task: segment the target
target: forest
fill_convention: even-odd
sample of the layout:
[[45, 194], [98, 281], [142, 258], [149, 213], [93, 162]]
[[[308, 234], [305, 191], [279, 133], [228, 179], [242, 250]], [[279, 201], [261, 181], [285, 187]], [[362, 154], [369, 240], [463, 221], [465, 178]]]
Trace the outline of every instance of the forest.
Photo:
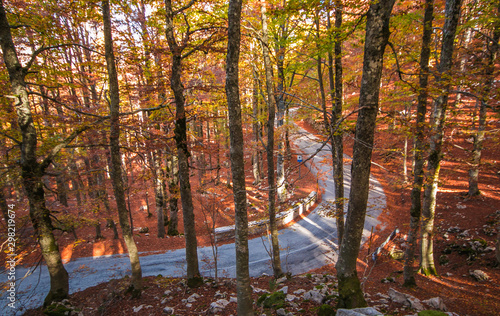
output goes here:
[[494, 315], [500, 308], [500, 125], [499, 80], [500, 0], [229, 0], [128, 0], [124, 1], [34, 0], [0, 0], [0, 144], [1, 274], [0, 309], [2, 315], [343, 315], [342, 310], [372, 307], [379, 315], [471, 315]]

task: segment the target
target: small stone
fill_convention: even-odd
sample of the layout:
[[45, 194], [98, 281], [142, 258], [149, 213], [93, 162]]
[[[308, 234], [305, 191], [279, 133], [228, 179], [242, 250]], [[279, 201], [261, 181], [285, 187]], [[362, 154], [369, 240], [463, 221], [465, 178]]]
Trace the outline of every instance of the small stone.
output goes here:
[[277, 315], [280, 316], [285, 316], [287, 315], [286, 311], [282, 308], [281, 308], [277, 310], [276, 311]]
[[171, 290], [167, 290], [164, 292], [164, 296], [165, 294], [166, 296], [171, 294], [173, 292]]
[[174, 313], [174, 308], [170, 307], [166, 307], [163, 309], [163, 313], [169, 315], [173, 315]]
[[141, 305], [137, 307], [134, 306], [133, 308], [133, 312], [136, 313], [140, 311], [144, 306], [145, 305]]
[[280, 284], [285, 282], [287, 281], [287, 277], [285, 276], [281, 278], [279, 278], [276, 282], [276, 284]]
[[296, 296], [291, 294], [287, 294], [286, 297], [286, 301], [289, 301], [290, 302], [296, 299], [297, 298]]
[[188, 308], [191, 308], [193, 306], [191, 305], [193, 304], [190, 303], [186, 304], [187, 309]]
[[262, 289], [255, 287], [253, 290], [254, 293], [268, 293], [270, 292], [264, 289]]
[[237, 303], [237, 297], [230, 297], [229, 302], [230, 303]]
[[189, 303], [193, 303], [196, 302], [197, 299], [200, 298], [200, 297], [201, 296], [196, 293], [192, 294], [189, 298], [188, 296], [187, 302]]
[[285, 294], [287, 294], [288, 290], [288, 286], [285, 286], [278, 291], [280, 291], [284, 293]]
[[371, 307], [366, 307], [366, 308], [346, 309], [338, 309], [337, 312], [336, 316], [380, 316], [384, 314], [375, 309]]
[[306, 300], [310, 300], [315, 302], [320, 305], [325, 297], [325, 296], [318, 291], [316, 290], [310, 290], [303, 295], [303, 299]]
[[307, 291], [304, 289], [300, 289], [293, 292], [293, 293], [297, 295], [299, 295], [304, 293]]
[[490, 277], [483, 271], [481, 270], [475, 270], [470, 272], [470, 275], [478, 281], [485, 281], [489, 280]]
[[427, 300], [424, 300], [423, 303], [427, 304], [427, 305], [436, 310], [438, 310], [446, 312], [447, 310], [447, 308], [444, 303], [441, 297], [435, 297]]

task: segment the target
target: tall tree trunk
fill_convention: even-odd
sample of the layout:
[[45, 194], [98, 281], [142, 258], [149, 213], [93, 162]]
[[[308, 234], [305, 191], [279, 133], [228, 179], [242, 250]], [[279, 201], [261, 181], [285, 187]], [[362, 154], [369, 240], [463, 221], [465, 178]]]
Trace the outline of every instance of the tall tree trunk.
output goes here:
[[[338, 234], [337, 235], [339, 247], [341, 244], [344, 233], [344, 178], [343, 155], [343, 130], [340, 125], [340, 121], [342, 117], [343, 93], [343, 78], [341, 29], [342, 25], [342, 13], [343, 7], [341, 1], [335, 1], [335, 22], [334, 57], [330, 52], [328, 54], [329, 73], [330, 91], [333, 104], [332, 113], [332, 123], [334, 123], [336, 128], [332, 130], [332, 150], [335, 198], [336, 217]], [[330, 17], [328, 14], [328, 26], [330, 29]], [[335, 76], [333, 75], [333, 65], [335, 70]], [[332, 62], [332, 56], [334, 58], [334, 66]]]
[[279, 246], [278, 232], [276, 220], [276, 184], [275, 177], [274, 154], [274, 133], [275, 111], [275, 101], [273, 87], [272, 67], [270, 58], [269, 47], [266, 5], [266, 0], [261, 0], [262, 35], [262, 46], [266, 80], [267, 100], [268, 109], [267, 136], [268, 141], [267, 148], [267, 158], [269, 193], [269, 222], [271, 238], [272, 258], [271, 257], [274, 276], [277, 278], [283, 274], [281, 267], [280, 251]]
[[429, 64], [430, 55], [431, 51], [433, 11], [434, 7], [434, 0], [426, 0], [423, 27], [422, 47], [420, 57], [419, 92], [417, 104], [417, 115], [415, 127], [414, 161], [413, 172], [414, 177], [411, 195], [410, 220], [410, 226], [408, 236], [408, 246], [405, 251], [404, 282], [404, 286], [412, 286], [416, 285], [413, 267], [415, 259], [415, 254], [417, 247], [417, 239], [421, 213], [421, 195], [423, 180], [425, 143], [425, 120], [427, 108], [428, 90]]
[[371, 3], [367, 16], [362, 80], [359, 103], [360, 108], [356, 125], [355, 143], [353, 148], [352, 177], [345, 231], [340, 250], [338, 261], [336, 265], [339, 288], [339, 298], [338, 307], [347, 308], [362, 307], [366, 305], [357, 274], [356, 265], [364, 224], [368, 199], [372, 149], [374, 138], [374, 133], [378, 108], [380, 83], [382, 72], [384, 51], [390, 35], [389, 26], [390, 16], [395, 0], [382, 0]]
[[171, 0], [165, 0], [166, 12], [166, 35], [169, 47], [172, 54], [171, 87], [173, 92], [176, 105], [176, 112], [174, 136], [176, 142], [178, 158], [179, 176], [181, 201], [183, 210], [184, 230], [186, 245], [187, 277], [189, 287], [195, 287], [201, 284], [202, 280], [199, 270], [196, 233], [195, 228], [194, 210], [189, 175], [189, 167], [188, 160], [190, 155], [187, 144], [187, 129], [185, 107], [184, 87], [181, 80], [182, 66], [182, 49], [177, 43], [174, 34], [174, 25], [173, 21], [174, 15]]
[[433, 111], [431, 119], [431, 127], [429, 144], [430, 149], [427, 166], [426, 179], [424, 187], [424, 198], [421, 221], [421, 257], [420, 268], [422, 273], [426, 275], [438, 275], [434, 265], [433, 250], [433, 237], [434, 223], [440, 166], [442, 158], [443, 131], [445, 122], [449, 91], [451, 84], [449, 80], [454, 47], [454, 42], [461, 6], [461, 0], [447, 0], [445, 10], [445, 23], [443, 29], [443, 36], [440, 60], [436, 82], [441, 92], [435, 100], [433, 106]]
[[486, 79], [482, 93], [482, 99], [480, 100], [479, 117], [477, 130], [474, 136], [473, 150], [471, 156], [471, 167], [469, 170], [469, 183], [468, 196], [472, 196], [480, 194], [478, 185], [479, 177], [479, 167], [481, 160], [481, 156], [482, 146], [484, 138], [486, 126], [487, 106], [490, 96], [494, 80], [495, 61], [497, 57], [498, 53], [500, 34], [500, 24], [499, 20], [500, 10], [500, 2], [497, 2], [497, 15], [495, 18], [492, 42], [489, 50], [488, 63], [484, 71]]
[[249, 267], [248, 230], [247, 204], [245, 178], [244, 149], [244, 140], [242, 128], [241, 111], [241, 106], [239, 92], [238, 61], [239, 63], [240, 41], [240, 25], [242, 0], [230, 0], [228, 14], [229, 21], [228, 30], [228, 45], [226, 63], [226, 92], [229, 116], [229, 121], [230, 143], [231, 149], [230, 153], [233, 185], [233, 194], [235, 205], [235, 237], [236, 259], [237, 299], [237, 315], [254, 315], [253, 311], [252, 290], [250, 286]]
[[8, 71], [12, 94], [16, 97], [15, 108], [22, 139], [21, 144], [21, 157], [20, 161], [23, 183], [29, 203], [29, 214], [42, 251], [42, 255], [47, 265], [50, 277], [50, 289], [44, 301], [44, 305], [48, 305], [53, 301], [60, 301], [67, 298], [69, 289], [68, 274], [62, 263], [60, 252], [53, 233], [53, 228], [50, 213], [46, 206], [44, 187], [42, 177], [51, 161], [44, 160], [41, 164], [37, 159], [37, 137], [35, 125], [33, 121], [25, 79], [29, 69], [23, 67], [19, 61], [2, 0], [0, 0], [0, 43], [3, 54], [3, 60]]
[[142, 288], [142, 272], [137, 249], [134, 239], [127, 212], [123, 179], [119, 139], [120, 135], [119, 112], [120, 104], [118, 78], [114, 59], [109, 1], [102, 1], [102, 8], [104, 31], [105, 55], [108, 74], [109, 86], [110, 130], [109, 140], [111, 161], [110, 165], [113, 188], [118, 211], [120, 225], [122, 229], [124, 239], [129, 255], [132, 272], [131, 286], [134, 296], [140, 296]]

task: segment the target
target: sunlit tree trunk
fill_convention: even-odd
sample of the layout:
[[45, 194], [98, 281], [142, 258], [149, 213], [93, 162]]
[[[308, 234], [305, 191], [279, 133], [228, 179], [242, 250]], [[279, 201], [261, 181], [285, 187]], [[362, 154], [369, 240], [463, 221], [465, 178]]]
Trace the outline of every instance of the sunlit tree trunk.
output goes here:
[[69, 288], [68, 281], [68, 275], [62, 263], [58, 245], [53, 234], [53, 228], [50, 216], [50, 212], [45, 205], [45, 195], [42, 178], [47, 165], [41, 165], [37, 160], [36, 150], [37, 144], [37, 136], [31, 112], [25, 80], [27, 69], [23, 68], [19, 61], [2, 1], [0, 1], [0, 42], [3, 54], [3, 58], [9, 74], [12, 92], [16, 99], [15, 108], [22, 137], [21, 148], [21, 173], [25, 190], [29, 201], [30, 215], [42, 252], [43, 257], [48, 267], [51, 285], [49, 292], [44, 301], [44, 306], [54, 301], [59, 301], [67, 297]]
[[279, 246], [278, 232], [276, 220], [276, 184], [275, 177], [274, 154], [274, 134], [275, 112], [275, 100], [273, 88], [273, 84], [272, 67], [270, 58], [269, 47], [267, 19], [266, 8], [266, 4], [265, 0], [261, 0], [262, 35], [262, 44], [264, 64], [266, 80], [267, 100], [268, 109], [267, 136], [268, 141], [267, 146], [267, 158], [269, 193], [269, 222], [271, 238], [271, 252], [273, 272], [275, 277], [280, 277], [283, 273], [281, 267], [280, 251]]
[[8, 71], [12, 94], [15, 101], [15, 109], [22, 139], [20, 144], [21, 148], [20, 166], [23, 183], [29, 203], [29, 214], [41, 249], [42, 255], [47, 265], [50, 277], [50, 289], [44, 301], [44, 306], [54, 301], [60, 301], [68, 297], [69, 283], [68, 274], [62, 263], [58, 245], [53, 233], [53, 228], [50, 213], [46, 206], [44, 187], [42, 179], [46, 169], [51, 161], [44, 160], [41, 164], [37, 158], [37, 134], [31, 111], [25, 79], [29, 69], [23, 67], [19, 61], [4, 7], [3, 1], [0, 1], [0, 43], [3, 54], [3, 60]]
[[260, 121], [260, 117], [258, 91], [259, 88], [257, 66], [253, 65], [253, 69], [252, 74], [253, 74], [252, 99], [252, 103], [253, 117], [252, 128], [253, 136], [255, 144], [254, 148], [252, 152], [252, 168], [254, 179], [254, 184], [258, 185], [261, 181], [261, 170], [260, 166], [262, 155], [260, 148], [261, 134]]
[[128, 216], [125, 197], [125, 192], [122, 171], [122, 166], [120, 150], [120, 133], [119, 110], [120, 106], [118, 78], [114, 60], [113, 45], [111, 25], [110, 8], [108, 1], [102, 1], [102, 8], [104, 31], [105, 53], [109, 84], [109, 100], [108, 100], [110, 111], [110, 133], [109, 137], [110, 149], [110, 164], [112, 183], [118, 211], [120, 224], [122, 230], [125, 243], [128, 250], [131, 266], [132, 273], [131, 286], [134, 296], [139, 296], [142, 289], [142, 271], [137, 250]]
[[405, 252], [404, 281], [404, 286], [415, 286], [414, 269], [415, 254], [417, 247], [417, 239], [421, 213], [421, 195], [423, 180], [425, 141], [425, 130], [428, 93], [429, 63], [431, 50], [430, 50], [432, 38], [432, 28], [434, 0], [426, 0], [423, 27], [422, 45], [420, 59], [419, 93], [417, 104], [417, 115], [415, 127], [414, 161], [413, 172], [414, 177], [411, 195], [410, 220], [410, 225], [407, 242], [409, 242]]
[[491, 44], [488, 44], [489, 48], [488, 63], [484, 71], [486, 79], [482, 93], [482, 97], [480, 101], [479, 112], [479, 116], [477, 130], [474, 136], [473, 150], [471, 156], [471, 167], [469, 170], [469, 183], [468, 196], [472, 196], [480, 194], [478, 185], [479, 179], [479, 168], [481, 160], [481, 153], [485, 134], [487, 113], [487, 106], [494, 80], [495, 63], [498, 53], [500, 34], [500, 3], [497, 1], [498, 10], [497, 15], [495, 18], [493, 36], [491, 40]]
[[359, 109], [353, 151], [353, 157], [351, 177], [352, 177], [347, 219], [343, 239], [340, 247], [339, 258], [336, 265], [339, 290], [339, 296], [338, 307], [347, 308], [363, 307], [367, 305], [363, 295], [360, 282], [357, 275], [356, 264], [359, 251], [364, 224], [368, 199], [372, 149], [378, 108], [380, 84], [383, 66], [383, 55], [390, 35], [389, 20], [395, 0], [381, 0], [371, 3], [367, 16], [362, 79], [359, 102]]
[[437, 275], [433, 255], [433, 245], [434, 223], [440, 166], [442, 158], [443, 131], [445, 122], [448, 99], [451, 84], [449, 79], [452, 62], [455, 35], [458, 23], [461, 6], [461, 0], [447, 0], [445, 10], [445, 23], [443, 29], [443, 36], [438, 74], [436, 80], [436, 84], [440, 92], [433, 104], [433, 112], [431, 118], [431, 127], [429, 143], [429, 153], [425, 178], [424, 191], [424, 197], [421, 220], [421, 257], [420, 268], [422, 273], [426, 275]]
[[236, 259], [237, 301], [237, 314], [252, 316], [253, 312], [252, 290], [250, 285], [249, 268], [248, 231], [247, 204], [245, 178], [244, 149], [244, 141], [241, 116], [241, 106], [239, 92], [238, 61], [239, 63], [240, 41], [240, 25], [242, 0], [231, 0], [229, 4], [228, 16], [229, 20], [228, 31], [228, 45], [226, 63], [226, 92], [229, 116], [230, 145], [231, 149], [230, 153], [233, 185], [233, 194], [235, 205], [235, 237]]
[[167, 234], [170, 236], [174, 236], [179, 235], [178, 228], [178, 209], [179, 187], [178, 164], [176, 157], [172, 155], [167, 162], [167, 172], [169, 181], [168, 185], [169, 193], [169, 203], [170, 219]]

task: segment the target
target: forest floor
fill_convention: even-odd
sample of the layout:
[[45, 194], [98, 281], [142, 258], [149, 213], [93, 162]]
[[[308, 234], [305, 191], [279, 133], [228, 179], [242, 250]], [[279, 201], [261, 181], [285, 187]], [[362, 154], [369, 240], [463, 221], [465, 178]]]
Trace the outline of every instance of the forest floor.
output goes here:
[[[423, 300], [440, 296], [450, 311], [462, 315], [497, 315], [500, 308], [500, 270], [495, 261], [494, 253], [495, 241], [500, 223], [500, 164], [499, 134], [491, 134], [486, 141], [480, 180], [481, 195], [470, 198], [464, 197], [468, 187], [467, 162], [468, 153], [459, 148], [471, 148], [466, 135], [452, 132], [445, 150], [445, 156], [442, 166], [435, 224], [436, 229], [434, 253], [439, 277], [416, 275], [417, 287], [409, 289], [402, 287], [403, 261], [390, 258], [390, 252], [404, 248], [403, 239], [408, 230], [411, 182], [404, 183], [402, 175], [401, 136], [383, 126], [377, 132], [373, 157], [372, 173], [383, 186], [387, 199], [387, 208], [379, 218], [384, 225], [384, 229], [371, 237], [361, 250], [358, 262], [358, 273], [368, 297], [369, 304], [390, 315], [404, 315], [416, 312], [391, 301], [385, 302], [380, 294], [387, 295], [390, 287]], [[127, 279], [113, 280], [71, 295], [70, 300], [72, 305], [82, 310], [84, 315], [162, 315], [164, 306], [173, 307], [176, 315], [196, 315], [208, 313], [210, 304], [218, 299], [234, 297], [236, 292], [234, 280], [222, 279], [216, 284], [209, 282], [197, 289], [187, 289], [182, 279], [149, 277], [144, 280], [146, 290], [140, 299], [133, 299], [125, 291]], [[69, 233], [58, 235], [64, 260], [82, 257], [118, 253], [123, 253], [125, 249], [121, 241], [112, 239], [111, 229], [104, 229], [105, 240], [94, 241], [93, 228], [89, 226], [77, 228], [78, 241]], [[140, 196], [140, 185], [134, 192], [131, 209], [142, 209], [134, 215], [134, 227], [149, 227], [149, 234], [136, 234], [139, 251], [149, 253], [184, 247], [183, 237], [156, 238], [156, 215], [148, 219], [146, 211], [139, 207], [145, 204], [145, 196]], [[319, 288], [323, 282], [335, 288], [335, 269], [332, 264], [300, 276], [295, 276], [278, 286], [269, 275], [252, 279], [253, 287], [271, 291], [283, 285], [288, 286], [288, 294], [300, 289], [310, 290]], [[249, 201], [252, 205], [250, 220], [265, 216], [265, 191], [253, 190], [250, 178], [248, 182]], [[316, 189], [316, 180], [305, 168], [301, 170], [303, 176], [298, 184], [292, 203]], [[294, 303], [299, 315], [316, 315], [320, 304], [311, 300], [287, 302], [286, 310]], [[402, 232], [387, 245], [375, 264], [369, 256], [396, 228]], [[232, 198], [228, 196], [219, 207], [224, 211], [216, 226], [223, 226], [233, 221], [230, 209]], [[469, 273], [475, 270], [483, 270], [489, 277], [488, 281], [477, 282]], [[219, 315], [236, 315], [236, 303], [230, 303]], [[345, 141], [345, 154], [352, 155], [352, 137], [346, 136]], [[208, 234], [200, 233], [198, 239], [199, 245], [209, 245]], [[35, 250], [32, 255], [26, 257], [23, 263], [28, 264], [36, 261], [38, 254]], [[200, 295], [189, 308], [186, 301], [194, 292]], [[314, 126], [304, 122], [301, 126], [315, 134]], [[207, 231], [203, 221], [198, 221], [198, 232]], [[493, 128], [500, 128], [500, 120], [492, 120]], [[32, 310], [25, 315], [42, 315], [39, 310]], [[258, 307], [261, 312], [277, 313]], [[254, 296], [255, 302], [261, 294], [255, 292]], [[200, 210], [196, 218], [204, 218]], [[296, 168], [292, 176], [298, 177]], [[201, 211], [200, 201], [195, 198]]]

